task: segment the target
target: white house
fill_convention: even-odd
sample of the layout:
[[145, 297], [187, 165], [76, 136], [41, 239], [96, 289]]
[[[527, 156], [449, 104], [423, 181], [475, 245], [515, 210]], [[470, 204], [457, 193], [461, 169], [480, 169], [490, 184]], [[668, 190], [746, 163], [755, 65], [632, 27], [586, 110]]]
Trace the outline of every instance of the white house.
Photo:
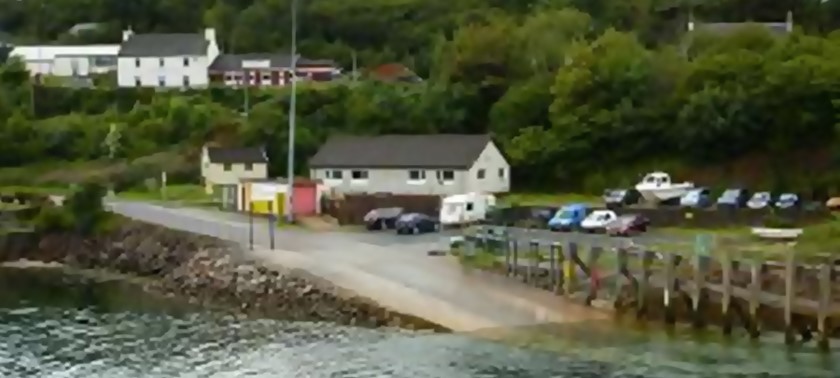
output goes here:
[[117, 70], [117, 57], [121, 45], [30, 45], [28, 46], [17, 46], [10, 53], [10, 57], [16, 57], [22, 61], [32, 76], [39, 75], [43, 76], [47, 75], [63, 77], [86, 77], [92, 74], [102, 74]]
[[214, 29], [208, 28], [201, 34], [180, 33], [176, 34], [134, 34], [131, 30], [123, 31], [123, 40], [118, 59], [118, 86], [126, 87], [200, 88], [209, 85], [208, 68], [220, 53]]
[[474, 192], [485, 193], [504, 193], [510, 190], [510, 165], [489, 135], [438, 134], [428, 135], [339, 136], [329, 139], [309, 161], [310, 178], [321, 180], [336, 193], [383, 193], [425, 195], [450, 195]]

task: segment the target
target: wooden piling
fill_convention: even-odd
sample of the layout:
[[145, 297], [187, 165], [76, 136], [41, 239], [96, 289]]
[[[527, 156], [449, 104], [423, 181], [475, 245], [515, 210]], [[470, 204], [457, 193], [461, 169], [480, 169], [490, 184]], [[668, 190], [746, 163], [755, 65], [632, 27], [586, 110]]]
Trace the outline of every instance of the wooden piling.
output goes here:
[[647, 316], [647, 292], [649, 285], [649, 280], [651, 272], [651, 267], [655, 254], [653, 251], [644, 251], [642, 254], [641, 274], [638, 280], [639, 285], [637, 287], [638, 290], [636, 295], [637, 301], [637, 317], [641, 319]]
[[672, 253], [665, 253], [665, 273], [664, 271], [665, 284], [663, 290], [663, 302], [665, 314], [665, 321], [667, 325], [673, 325], [676, 321], [675, 307], [673, 302], [676, 297], [676, 284], [675, 265], [676, 261], [675, 259], [676, 255]]
[[538, 262], [539, 254], [539, 242], [536, 240], [531, 240], [529, 244], [529, 257], [526, 268], [526, 275], [523, 282], [530, 283], [534, 282], [534, 277], [533, 277], [535, 269], [534, 268]]
[[558, 266], [559, 268], [558, 260], [561, 261], [563, 260], [561, 253], [562, 253], [562, 248], [559, 243], [554, 243], [550, 244], [549, 248], [550, 264], [550, 279], [552, 290], [555, 294], [559, 294], [562, 287], [561, 276]]
[[518, 278], [519, 266], [518, 258], [519, 242], [518, 240], [514, 240], [512, 247], [512, 264], [511, 277]]
[[589, 284], [589, 290], [585, 302], [586, 306], [591, 306], [592, 302], [597, 298], [598, 291], [600, 287], [601, 280], [600, 273], [597, 267], [597, 262], [604, 249], [599, 246], [592, 246], [589, 253], [587, 265]]
[[824, 351], [829, 351], [829, 331], [827, 322], [829, 321], [828, 316], [831, 297], [831, 283], [834, 269], [832, 259], [828, 259], [820, 266], [819, 277], [819, 305], [817, 317], [818, 342], [818, 348]]
[[722, 255], [721, 265], [722, 271], [722, 280], [721, 284], [722, 290], [721, 308], [722, 314], [722, 327], [724, 335], [731, 335], [732, 329], [732, 283], [731, 279], [733, 266], [730, 254], [725, 251]]
[[793, 322], [793, 304], [795, 293], [795, 286], [796, 272], [797, 268], [795, 264], [796, 259], [793, 251], [789, 251], [785, 260], [785, 286], [784, 309], [785, 333], [785, 340], [786, 344], [793, 344], [795, 341], [795, 333], [796, 331]]
[[760, 260], [755, 259], [751, 261], [750, 269], [751, 277], [751, 281], [749, 289], [749, 312], [748, 321], [746, 327], [750, 337], [754, 339], [759, 337], [760, 333], [760, 320], [758, 315], [758, 311], [760, 308], [760, 299], [762, 292], [762, 279], [763, 275], [766, 271], [766, 265]]
[[574, 264], [577, 254], [577, 244], [572, 242], [568, 246], [567, 250], [565, 252], [565, 258], [563, 262], [564, 280], [564, 293], [566, 298], [571, 298], [574, 292], [576, 284], [576, 271]]
[[692, 304], [692, 324], [695, 329], [699, 329], [703, 327], [705, 322], [703, 314], [701, 312], [701, 306], [702, 300], [705, 294], [705, 276], [708, 257], [695, 252], [693, 266], [693, 277], [694, 289], [691, 294]]
[[622, 247], [618, 249], [617, 264], [617, 268], [615, 284], [616, 285], [615, 289], [614, 308], [619, 312], [623, 309], [620, 302], [622, 290], [624, 285], [624, 280], [630, 280], [631, 286], [632, 289], [636, 290], [636, 282], [632, 280], [632, 276], [629, 271], [629, 262], [627, 249]]

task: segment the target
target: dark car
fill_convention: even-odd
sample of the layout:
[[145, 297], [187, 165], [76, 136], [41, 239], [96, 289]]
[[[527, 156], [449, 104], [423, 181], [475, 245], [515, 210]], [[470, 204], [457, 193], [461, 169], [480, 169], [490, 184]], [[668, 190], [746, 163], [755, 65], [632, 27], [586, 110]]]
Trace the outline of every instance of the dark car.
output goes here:
[[407, 213], [402, 215], [396, 220], [395, 227], [398, 234], [417, 234], [437, 231], [439, 226], [438, 220], [430, 216], [419, 213]]
[[642, 215], [632, 214], [620, 215], [615, 221], [614, 221], [607, 225], [606, 230], [609, 235], [616, 236], [631, 236], [646, 232], [650, 224], [650, 220]]
[[638, 203], [641, 197], [640, 193], [634, 189], [606, 189], [602, 197], [607, 208], [617, 208]]
[[403, 213], [403, 208], [397, 207], [393, 207], [391, 208], [380, 208], [372, 210], [365, 215], [364, 222], [368, 230], [374, 230], [391, 229], [395, 228], [396, 221]]
[[750, 195], [748, 190], [741, 188], [731, 188], [725, 190], [720, 196], [717, 200], [716, 203], [719, 208], [742, 208], [746, 206], [750, 198]]

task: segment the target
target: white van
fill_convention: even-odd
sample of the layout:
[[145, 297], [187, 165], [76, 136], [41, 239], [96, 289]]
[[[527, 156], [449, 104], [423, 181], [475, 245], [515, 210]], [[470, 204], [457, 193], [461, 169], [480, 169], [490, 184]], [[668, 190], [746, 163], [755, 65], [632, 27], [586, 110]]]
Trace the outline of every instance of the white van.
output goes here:
[[487, 214], [496, 204], [496, 198], [492, 194], [476, 193], [469, 193], [447, 196], [442, 201], [439, 218], [441, 226], [462, 225], [478, 222], [485, 219]]

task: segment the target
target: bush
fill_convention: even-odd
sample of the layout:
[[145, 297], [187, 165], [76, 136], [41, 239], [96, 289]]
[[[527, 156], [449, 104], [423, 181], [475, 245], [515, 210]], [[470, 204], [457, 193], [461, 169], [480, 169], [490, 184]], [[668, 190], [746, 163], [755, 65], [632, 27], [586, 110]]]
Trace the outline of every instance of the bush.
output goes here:
[[71, 214], [64, 208], [52, 206], [42, 206], [38, 214], [33, 220], [33, 225], [36, 231], [44, 233], [63, 232], [72, 230], [74, 225], [74, 220]]

